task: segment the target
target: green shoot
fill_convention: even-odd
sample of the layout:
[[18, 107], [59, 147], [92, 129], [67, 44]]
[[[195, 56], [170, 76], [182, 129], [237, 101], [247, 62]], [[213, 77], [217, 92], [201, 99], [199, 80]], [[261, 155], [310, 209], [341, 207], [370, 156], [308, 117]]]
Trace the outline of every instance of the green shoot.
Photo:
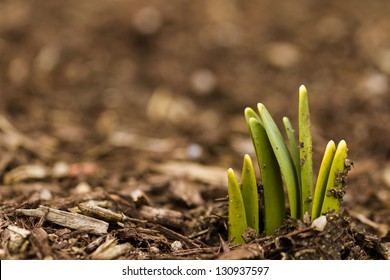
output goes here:
[[312, 212], [311, 219], [312, 221], [319, 217], [321, 213], [322, 206], [327, 185], [329, 174], [334, 156], [336, 149], [335, 143], [331, 139], [327, 145], [321, 164], [318, 175], [318, 178], [316, 184], [313, 202]]
[[306, 87], [302, 85], [299, 89], [299, 107], [298, 118], [300, 153], [301, 187], [301, 217], [303, 217], [306, 212], [311, 213], [312, 203], [312, 197], [314, 185], [313, 184], [313, 173], [312, 150], [312, 140], [310, 128], [310, 118], [308, 100], [307, 92]]
[[245, 114], [255, 149], [262, 179], [264, 198], [264, 222], [265, 233], [269, 235], [273, 234], [276, 229], [283, 224], [285, 216], [284, 195], [282, 178], [281, 178], [279, 166], [264, 128], [260, 121], [256, 117], [249, 118], [254, 112], [250, 109], [245, 110]]
[[343, 139], [336, 148], [334, 141], [329, 141], [322, 160], [315, 189], [313, 182], [312, 141], [310, 126], [310, 117], [307, 91], [303, 85], [299, 89], [298, 130], [298, 143], [292, 126], [288, 118], [284, 116], [283, 121], [287, 136], [288, 147], [281, 133], [265, 106], [259, 102], [258, 107], [259, 116], [252, 108], [245, 108], [245, 117], [257, 158], [262, 182], [264, 206], [263, 212], [264, 224], [260, 226], [258, 195], [256, 180], [252, 161], [249, 155], [245, 155], [242, 173], [241, 190], [232, 169], [228, 169], [229, 221], [229, 238], [233, 244], [240, 244], [244, 243], [243, 235], [247, 227], [251, 227], [258, 233], [260, 228], [264, 228], [265, 235], [272, 235], [278, 227], [282, 225], [286, 215], [283, 180], [286, 188], [290, 209], [290, 216], [294, 218], [302, 218], [308, 213], [313, 221], [321, 215], [331, 211], [338, 211], [345, 191], [344, 187], [347, 180], [347, 173], [350, 168], [347, 158], [347, 145]]
[[286, 185], [290, 206], [290, 215], [294, 218], [298, 218], [300, 214], [300, 196], [298, 182], [293, 162], [290, 154], [285, 144], [281, 133], [277, 127], [274, 121], [263, 104], [259, 103], [258, 108], [264, 127], [267, 133], [268, 138], [270, 142], [274, 153], [280, 167], [280, 170], [284, 179]]
[[228, 232], [229, 240], [232, 240], [232, 244], [240, 244], [244, 243], [244, 239], [243, 239], [242, 235], [245, 231], [247, 227], [247, 224], [245, 211], [244, 204], [239, 186], [235, 175], [233, 169], [230, 168], [228, 171], [228, 194], [229, 198], [228, 209], [228, 222], [229, 220], [228, 228]]
[[345, 141], [341, 140], [338, 145], [333, 159], [327, 183], [325, 196], [323, 202], [321, 213], [325, 213], [331, 211], [338, 212], [343, 195], [345, 190], [343, 188], [347, 180], [347, 176], [348, 168], [346, 168], [345, 163], [347, 156], [347, 146]]
[[241, 186], [242, 184], [241, 192], [245, 210], [247, 225], [248, 226], [255, 230], [258, 235], [259, 231], [259, 206], [258, 197], [257, 184], [254, 170], [253, 166], [252, 161], [249, 155], [245, 155], [244, 158], [242, 173], [242, 177]]

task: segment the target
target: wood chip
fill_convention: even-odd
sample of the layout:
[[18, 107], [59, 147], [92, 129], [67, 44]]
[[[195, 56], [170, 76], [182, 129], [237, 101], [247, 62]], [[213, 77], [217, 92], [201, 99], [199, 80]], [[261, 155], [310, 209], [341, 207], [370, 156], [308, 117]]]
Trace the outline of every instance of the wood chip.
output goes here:
[[163, 208], [156, 208], [149, 206], [142, 206], [139, 211], [139, 212], [141, 219], [145, 219], [152, 222], [163, 225], [172, 227], [179, 228], [183, 225], [184, 220], [184, 216], [181, 212], [173, 210], [171, 210]]
[[169, 189], [172, 193], [174, 197], [182, 200], [189, 206], [200, 205], [204, 205], [204, 201], [200, 193], [201, 192], [201, 188], [199, 182], [198, 184], [187, 180], [179, 179], [175, 179], [177, 180], [172, 180], [171, 185], [170, 183]]
[[116, 233], [116, 237], [120, 239], [121, 240], [134, 240], [140, 244], [144, 242], [163, 245], [163, 247], [168, 246], [169, 243], [166, 237], [157, 230], [154, 230], [145, 228], [130, 226], [127, 224], [124, 229], [119, 229]]
[[90, 253], [96, 250], [99, 246], [105, 242], [106, 236], [100, 236], [90, 243], [85, 247], [85, 252]]
[[90, 200], [90, 201], [80, 203], [78, 206], [82, 214], [102, 220], [113, 223], [119, 222], [123, 221], [124, 215], [117, 213], [99, 206], [99, 202], [97, 201]]
[[118, 240], [115, 238], [108, 240], [104, 243], [99, 246], [93, 254], [92, 252], [91, 258], [97, 260], [110, 260], [115, 259], [124, 254], [128, 253], [133, 248], [131, 244], [129, 243], [119, 244], [118, 246]]
[[260, 259], [264, 258], [263, 254], [264, 250], [263, 249], [260, 245], [256, 244], [245, 244], [233, 250], [223, 254], [218, 257], [219, 260], [242, 260], [247, 259], [260, 258]]
[[36, 209], [17, 209], [16, 212], [29, 216], [37, 217], [41, 218], [45, 215], [46, 220], [59, 225], [73, 229], [85, 231], [97, 235], [106, 234], [108, 229], [109, 224], [107, 222], [103, 221], [90, 217], [78, 214], [76, 214], [44, 206], [40, 206]]
[[214, 255], [218, 254], [220, 248], [218, 247], [208, 247], [206, 248], [200, 248], [188, 249], [184, 249], [179, 251], [173, 252], [171, 253], [175, 256], [188, 256], [186, 257], [193, 256], [190, 258], [194, 259], [198, 258], [200, 254], [206, 254], [209, 258], [213, 258], [215, 256]]
[[48, 260], [49, 259], [53, 259], [53, 254], [51, 248], [49, 244], [48, 236], [46, 232], [43, 228], [34, 228], [31, 233], [30, 240], [32, 244], [36, 249], [39, 253], [39, 258]]
[[199, 248], [201, 247], [201, 245], [183, 235], [180, 234], [174, 231], [164, 227], [160, 225], [155, 225], [154, 227], [164, 235], [170, 238], [183, 243], [187, 246], [188, 249]]

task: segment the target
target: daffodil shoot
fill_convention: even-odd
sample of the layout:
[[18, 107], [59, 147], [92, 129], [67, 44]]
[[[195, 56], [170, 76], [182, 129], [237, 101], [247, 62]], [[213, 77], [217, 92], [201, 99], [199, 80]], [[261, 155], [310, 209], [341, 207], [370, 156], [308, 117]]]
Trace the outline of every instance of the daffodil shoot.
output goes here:
[[[252, 161], [249, 155], [244, 155], [241, 183], [239, 183], [232, 169], [228, 170], [228, 229], [229, 240], [234, 244], [241, 244], [245, 242], [243, 236], [248, 227], [259, 233], [262, 228], [265, 235], [273, 235], [276, 229], [283, 224], [287, 214], [293, 218], [301, 219], [308, 214], [312, 220], [331, 211], [338, 212], [345, 190], [348, 172], [351, 165], [347, 157], [347, 143], [342, 139], [337, 146], [331, 139], [326, 147], [315, 185], [313, 175], [313, 152], [308, 95], [306, 88], [302, 85], [299, 89], [298, 112], [298, 135], [296, 135], [292, 125], [287, 117], [282, 118], [286, 136], [285, 138], [264, 104], [259, 103], [257, 107], [258, 112], [246, 107], [244, 115], [255, 152], [260, 172], [260, 185], [262, 189], [263, 208], [259, 208], [257, 181]], [[286, 211], [286, 202], [289, 207]]]

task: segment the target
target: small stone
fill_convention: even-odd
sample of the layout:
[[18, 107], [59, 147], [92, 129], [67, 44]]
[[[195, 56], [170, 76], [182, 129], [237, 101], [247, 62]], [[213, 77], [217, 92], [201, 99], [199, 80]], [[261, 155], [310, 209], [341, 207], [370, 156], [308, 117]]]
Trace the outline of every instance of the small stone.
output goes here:
[[182, 250], [183, 246], [181, 242], [179, 241], [174, 241], [171, 245], [172, 250], [175, 252], [181, 250]]
[[327, 223], [327, 221], [326, 216], [321, 216], [319, 217], [312, 222], [312, 225], [313, 229], [319, 231], [323, 231]]
[[150, 246], [149, 248], [149, 252], [153, 254], [155, 254], [160, 253], [160, 249], [158, 247], [154, 246]]

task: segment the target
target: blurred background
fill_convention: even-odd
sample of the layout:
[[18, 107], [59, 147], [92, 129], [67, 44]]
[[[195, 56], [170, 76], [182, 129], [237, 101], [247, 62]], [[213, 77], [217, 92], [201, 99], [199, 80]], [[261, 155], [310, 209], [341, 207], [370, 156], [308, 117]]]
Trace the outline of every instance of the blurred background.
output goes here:
[[[9, 153], [7, 121], [18, 131], [32, 139], [38, 146], [50, 147], [57, 152], [49, 158], [34, 154], [17, 159], [21, 163], [66, 160], [77, 161], [89, 151], [102, 161], [102, 165], [113, 172], [135, 169], [146, 170], [147, 166], [139, 164], [145, 159], [166, 161], [179, 159], [219, 167], [225, 170], [229, 167], [241, 168], [242, 154], [253, 153], [243, 114], [245, 106], [255, 108], [258, 102], [264, 103], [281, 128], [283, 116], [288, 116], [296, 128], [299, 85], [304, 84], [309, 92], [316, 171], [328, 140], [347, 140], [350, 158], [356, 164], [351, 174], [346, 202], [359, 211], [373, 205], [388, 214], [390, 207], [390, 2], [379, 0], [312, 1], [308, 0], [284, 1], [259, 0], [255, 1], [221, 0], [194, 1], [186, 0], [134, 0], [90, 1], [0, 0], [0, 115], [4, 119], [0, 127], [3, 136], [1, 142], [3, 158]], [[114, 153], [98, 150], [108, 140], [111, 145], [127, 148]], [[375, 221], [383, 218], [372, 216]]]

